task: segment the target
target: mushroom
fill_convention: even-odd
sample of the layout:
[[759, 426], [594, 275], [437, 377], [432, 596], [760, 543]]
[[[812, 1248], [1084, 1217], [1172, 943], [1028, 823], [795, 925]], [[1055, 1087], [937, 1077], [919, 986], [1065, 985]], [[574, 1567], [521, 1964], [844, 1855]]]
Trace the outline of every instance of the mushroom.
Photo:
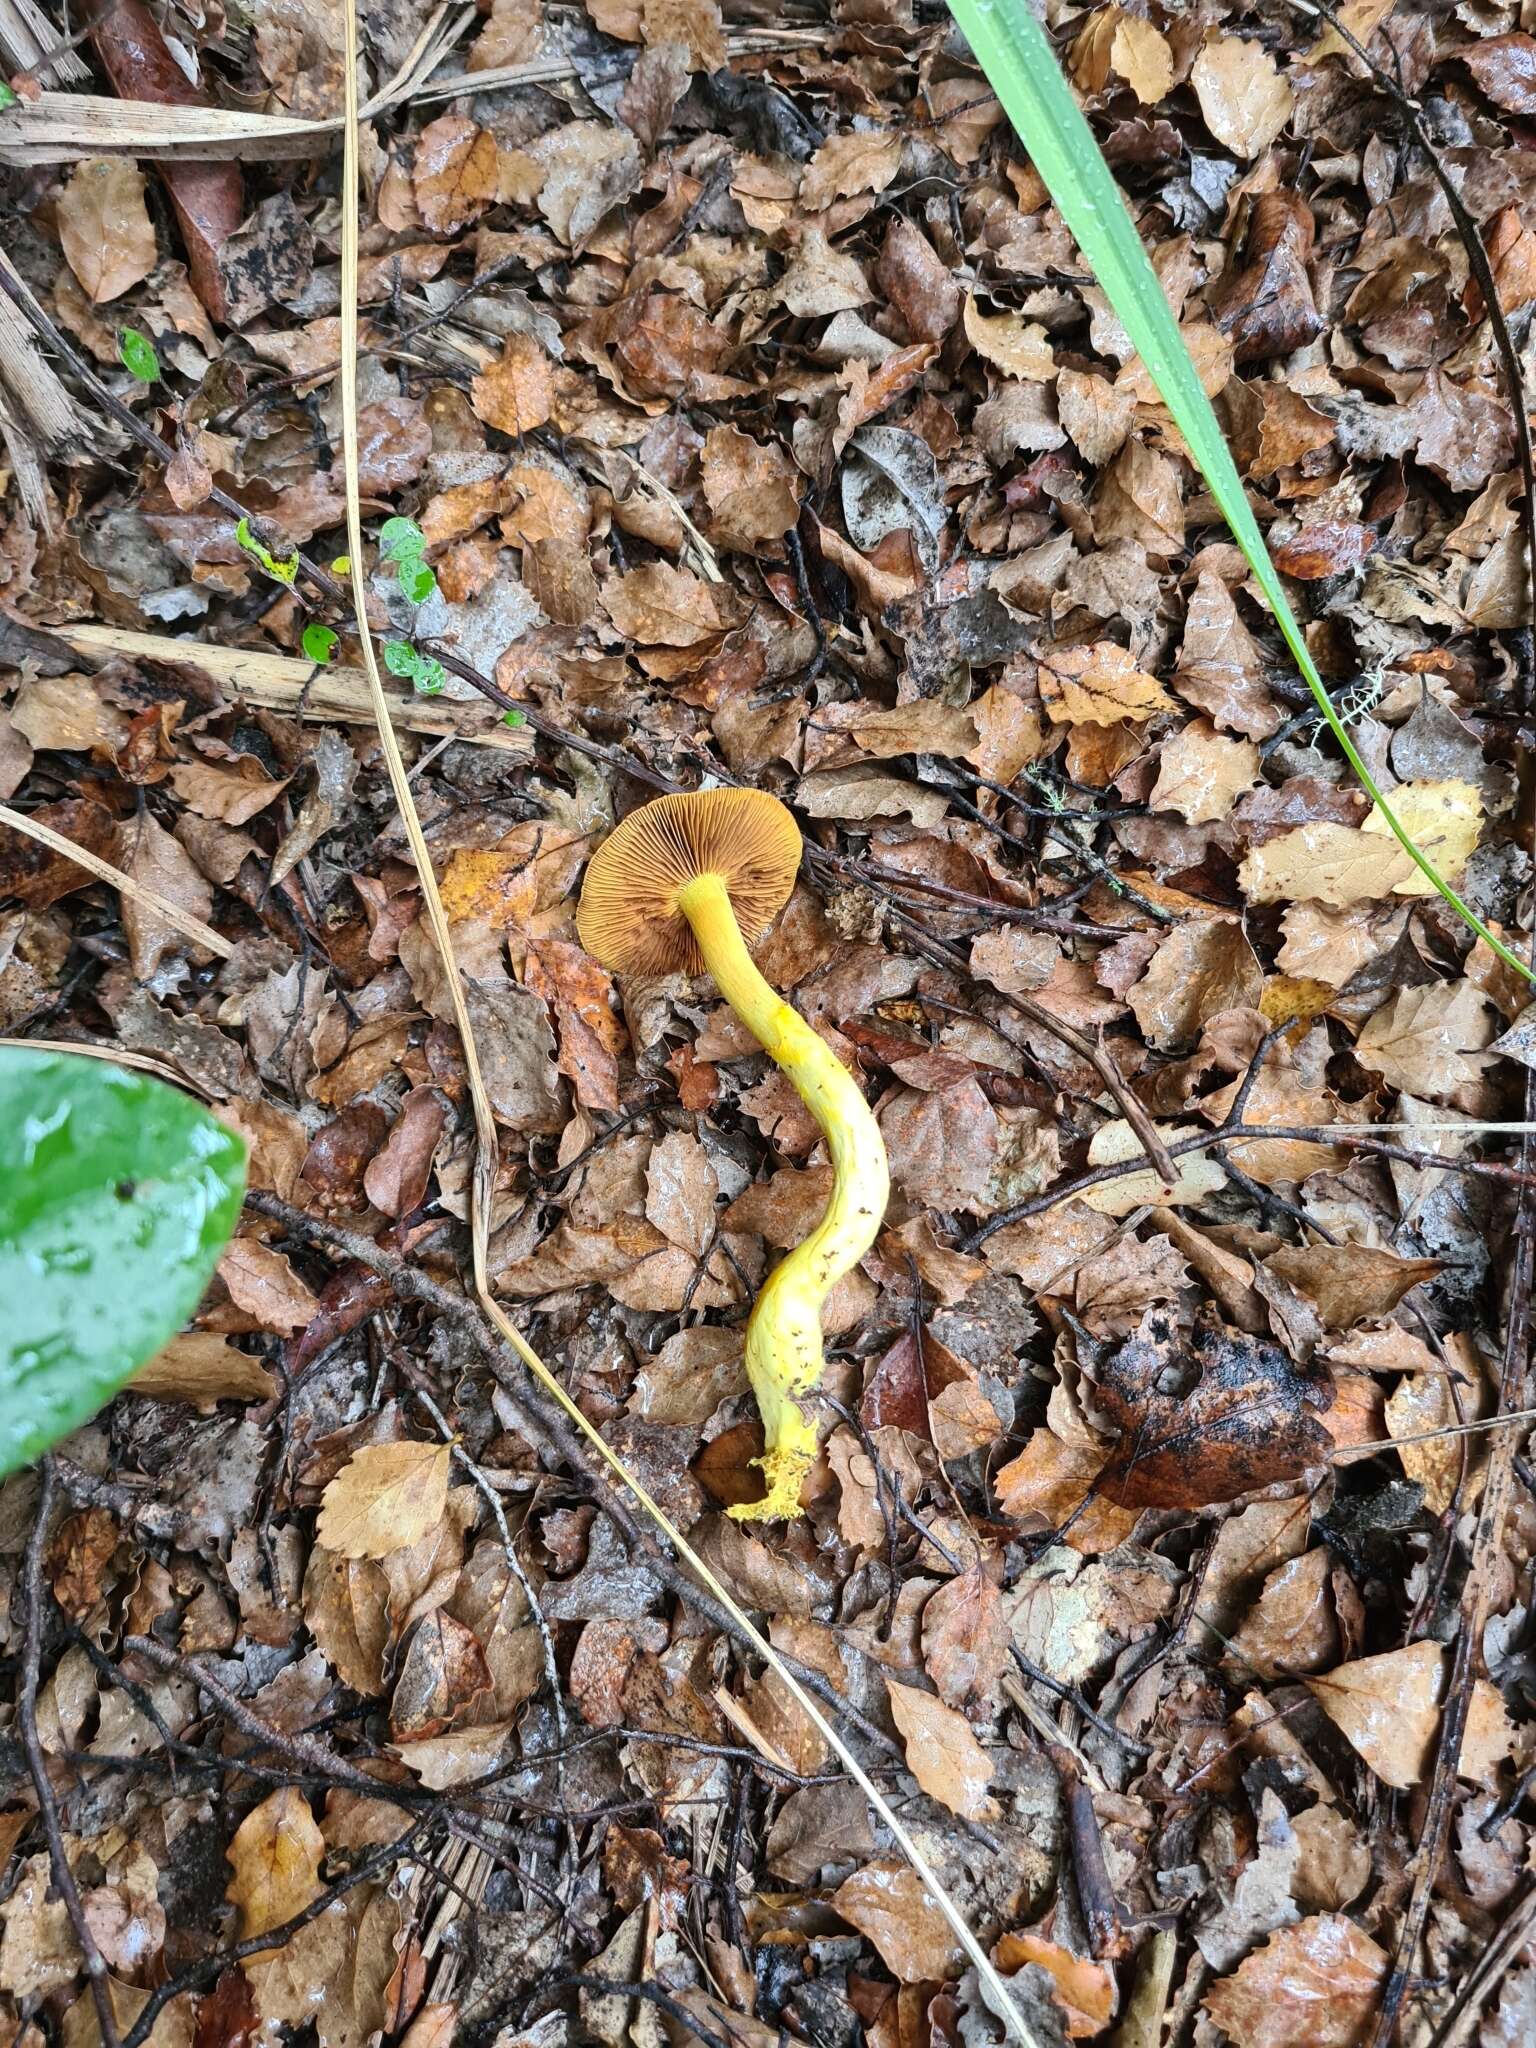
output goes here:
[[770, 987], [753, 962], [742, 934], [757, 937], [791, 895], [801, 853], [800, 832], [787, 808], [764, 791], [724, 789], [664, 796], [628, 815], [588, 866], [576, 923], [583, 947], [613, 972], [651, 974], [708, 972], [731, 1008], [793, 1084], [825, 1136], [834, 1171], [832, 1195], [817, 1228], [776, 1266], [760, 1293], [746, 1329], [745, 1365], [764, 1423], [766, 1495], [729, 1509], [737, 1519], [787, 1519], [799, 1513], [801, 1486], [818, 1449], [817, 1432], [799, 1403], [820, 1381], [824, 1363], [820, 1311], [828, 1291], [871, 1247], [885, 1212], [890, 1185], [883, 1139], [861, 1090], [822, 1038]]

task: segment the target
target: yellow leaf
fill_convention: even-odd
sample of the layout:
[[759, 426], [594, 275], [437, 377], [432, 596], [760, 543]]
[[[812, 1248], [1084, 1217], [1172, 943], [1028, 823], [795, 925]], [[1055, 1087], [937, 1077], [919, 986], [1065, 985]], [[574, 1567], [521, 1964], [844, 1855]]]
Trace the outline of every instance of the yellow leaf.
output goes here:
[[[1389, 794], [1388, 799], [1399, 821], [1444, 879], [1454, 883], [1477, 845], [1483, 821], [1483, 802], [1476, 786], [1462, 779], [1408, 782]], [[1438, 893], [1424, 872], [1410, 864], [1410, 871], [1392, 886], [1396, 895], [1428, 896]], [[1390, 828], [1378, 809], [1373, 810], [1360, 829], [1367, 835], [1391, 838]]]
[[[1178, 1205], [1197, 1202], [1224, 1184], [1227, 1176], [1217, 1160], [1204, 1151], [1193, 1151], [1174, 1161], [1178, 1179], [1171, 1194], [1163, 1187], [1155, 1168], [1147, 1167], [1087, 1188], [1080, 1197], [1087, 1206], [1109, 1216], [1124, 1216], [1144, 1204]], [[1095, 1168], [1142, 1155], [1142, 1142], [1127, 1121], [1113, 1120], [1100, 1127], [1090, 1142], [1087, 1161]], [[1159, 1127], [1165, 1143], [1172, 1144], [1197, 1133], [1194, 1126], [1176, 1124]]]
[[1105, 641], [1083, 646], [1060, 646], [1040, 655], [1038, 678], [1041, 698], [1053, 722], [1108, 726], [1127, 721], [1141, 721], [1176, 707], [1156, 679], [1138, 668], [1130, 655], [1115, 643]]
[[1251, 161], [1273, 142], [1289, 117], [1294, 104], [1292, 90], [1280, 72], [1275, 58], [1256, 41], [1219, 35], [1205, 42], [1190, 75], [1205, 123], [1215, 137], [1236, 154]]
[[[1337, 22], [1349, 32], [1362, 47], [1368, 47], [1375, 30], [1392, 10], [1396, 0], [1345, 0], [1345, 4], [1335, 9]], [[1313, 66], [1332, 54], [1354, 57], [1349, 45], [1331, 23], [1313, 47], [1298, 61]]]
[[284, 1787], [275, 1791], [248, 1815], [232, 1839], [226, 1853], [234, 1873], [224, 1896], [241, 1910], [241, 1938], [252, 1938], [281, 1925], [310, 1905], [323, 1889], [319, 1873], [326, 1846], [305, 1795], [295, 1787]]
[[1173, 84], [1174, 66], [1170, 46], [1164, 36], [1149, 21], [1124, 14], [1115, 26], [1111, 48], [1111, 66], [1127, 83], [1143, 105], [1155, 104], [1165, 97]]
[[438, 1523], [445, 1508], [451, 1454], [448, 1445], [405, 1441], [363, 1447], [326, 1487], [317, 1528], [319, 1539], [330, 1551], [347, 1558], [381, 1558], [416, 1542]]
[[453, 854], [441, 880], [441, 901], [451, 923], [480, 919], [496, 930], [509, 929], [532, 914], [536, 898], [536, 871], [525, 850], [483, 849], [460, 849]]

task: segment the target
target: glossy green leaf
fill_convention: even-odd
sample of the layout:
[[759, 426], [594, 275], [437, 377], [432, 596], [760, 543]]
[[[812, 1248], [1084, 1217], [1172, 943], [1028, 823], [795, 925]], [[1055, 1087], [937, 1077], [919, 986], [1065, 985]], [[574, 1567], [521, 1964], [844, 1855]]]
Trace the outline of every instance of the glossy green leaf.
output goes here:
[[398, 572], [400, 586], [407, 599], [414, 604], [422, 604], [437, 591], [437, 580], [431, 567], [421, 557], [412, 557], [401, 561]]
[[393, 675], [404, 678], [413, 677], [421, 658], [414, 647], [407, 641], [395, 639], [384, 642], [382, 650], [384, 667]]
[[119, 335], [119, 356], [124, 365], [136, 379], [146, 384], [154, 384], [162, 374], [156, 350], [148, 338], [133, 328], [123, 328]]
[[318, 621], [311, 621], [305, 626], [301, 639], [301, 647], [306, 658], [317, 665], [326, 665], [332, 660], [338, 641], [338, 635], [334, 630]]
[[393, 516], [384, 522], [379, 531], [379, 547], [384, 559], [400, 562], [423, 555], [426, 545], [424, 533], [416, 522], [400, 516]]
[[155, 1079], [82, 1055], [0, 1047], [0, 1403], [0, 1475], [24, 1465], [90, 1417], [183, 1326], [196, 1307], [241, 1211], [246, 1147], [191, 1098]]
[[1442, 897], [1503, 960], [1529, 979], [1532, 970], [1487, 929], [1420, 850], [1382, 795], [1327, 694], [1258, 527], [1220, 426], [1121, 193], [1027, 0], [948, 0], [951, 12], [1112, 307], [1145, 364], [1265, 596], [1295, 661], [1347, 760], [1400, 844]]

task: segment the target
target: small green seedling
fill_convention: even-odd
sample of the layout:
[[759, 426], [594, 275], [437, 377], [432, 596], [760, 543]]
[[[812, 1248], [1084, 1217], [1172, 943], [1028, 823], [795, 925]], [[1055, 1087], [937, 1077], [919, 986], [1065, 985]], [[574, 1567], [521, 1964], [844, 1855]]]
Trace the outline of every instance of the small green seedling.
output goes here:
[[305, 626], [301, 640], [302, 651], [307, 659], [316, 665], [323, 666], [329, 664], [333, 657], [338, 641], [338, 635], [334, 630], [318, 621], [312, 621]]
[[157, 382], [162, 373], [156, 350], [150, 340], [138, 330], [126, 327], [119, 332], [119, 358], [134, 378], [147, 385]]
[[242, 515], [236, 524], [236, 539], [240, 547], [255, 559], [264, 571], [276, 581], [288, 586], [294, 585], [299, 565], [299, 555], [297, 550], [286, 560], [278, 560], [253, 533], [248, 518]]
[[8, 83], [0, 82], [0, 111], [8, 110], [18, 104], [18, 96]]
[[383, 648], [384, 664], [391, 674], [410, 680], [418, 694], [433, 695], [441, 693], [446, 684], [446, 673], [441, 663], [434, 658], [422, 655], [408, 640], [396, 639], [385, 642]]

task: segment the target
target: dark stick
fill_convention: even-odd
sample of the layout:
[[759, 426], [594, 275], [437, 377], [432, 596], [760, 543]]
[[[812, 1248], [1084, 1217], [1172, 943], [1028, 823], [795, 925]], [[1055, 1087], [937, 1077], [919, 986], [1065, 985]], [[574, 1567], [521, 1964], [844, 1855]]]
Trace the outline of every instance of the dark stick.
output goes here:
[[36, 1705], [40, 1676], [43, 1600], [42, 1562], [54, 1497], [55, 1477], [51, 1459], [45, 1456], [39, 1466], [39, 1496], [34, 1524], [28, 1538], [23, 1567], [26, 1619], [18, 1714], [23, 1746], [48, 1846], [53, 1883], [60, 1896], [84, 1960], [104, 2048], [123, 2048], [112, 2004], [108, 1968], [87, 1921], [65, 1849], [59, 1815], [37, 1729]]

